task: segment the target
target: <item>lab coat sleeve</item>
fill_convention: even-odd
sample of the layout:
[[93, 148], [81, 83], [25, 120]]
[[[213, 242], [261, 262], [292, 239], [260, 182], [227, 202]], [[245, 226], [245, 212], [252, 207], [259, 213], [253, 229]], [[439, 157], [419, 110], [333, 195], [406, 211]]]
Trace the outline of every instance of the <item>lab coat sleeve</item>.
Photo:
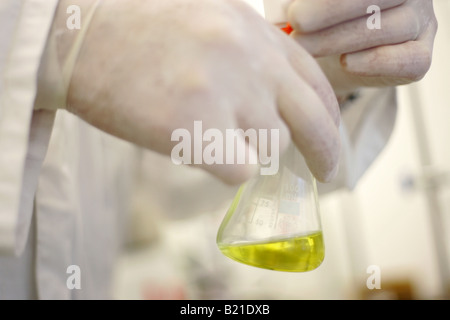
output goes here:
[[26, 242], [32, 216], [34, 196], [37, 184], [39, 173], [46, 151], [54, 118], [54, 112], [46, 111], [34, 111], [34, 105], [37, 88], [37, 76], [41, 59], [58, 0], [1, 0], [0, 5], [0, 58], [0, 179], [0, 254], [20, 254]]
[[342, 108], [342, 121], [340, 129], [342, 145], [341, 149], [340, 166], [337, 176], [331, 183], [318, 185], [319, 194], [325, 194], [342, 189], [353, 190], [363, 176], [372, 165], [386, 146], [394, 129], [397, 113], [396, 87], [390, 87], [388, 88], [366, 88], [361, 90], [354, 100], [346, 103]]

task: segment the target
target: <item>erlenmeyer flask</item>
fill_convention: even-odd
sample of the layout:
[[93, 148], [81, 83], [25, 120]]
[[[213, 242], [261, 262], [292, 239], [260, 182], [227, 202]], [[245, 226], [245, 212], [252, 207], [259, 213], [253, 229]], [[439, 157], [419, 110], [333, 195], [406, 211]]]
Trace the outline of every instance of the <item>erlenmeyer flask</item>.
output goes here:
[[316, 182], [300, 153], [292, 143], [288, 150], [281, 160], [279, 173], [271, 176], [257, 176], [250, 180], [240, 188], [227, 213], [218, 231], [217, 238], [217, 245], [224, 255], [236, 261], [252, 266], [279, 271], [296, 272], [303, 272], [315, 269], [321, 264], [324, 258], [324, 244], [321, 225]]

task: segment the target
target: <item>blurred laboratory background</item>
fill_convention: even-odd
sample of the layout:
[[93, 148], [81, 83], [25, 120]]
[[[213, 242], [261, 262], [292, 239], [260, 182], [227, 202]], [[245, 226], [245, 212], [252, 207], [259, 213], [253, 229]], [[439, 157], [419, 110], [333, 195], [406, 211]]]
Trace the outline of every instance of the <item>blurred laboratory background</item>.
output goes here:
[[[320, 198], [321, 216], [326, 252], [325, 260], [318, 269], [304, 273], [286, 273], [260, 269], [237, 263], [222, 255], [216, 244], [217, 231], [236, 190], [212, 183], [207, 190], [185, 187], [183, 180], [200, 181], [206, 177], [198, 170], [183, 168], [167, 171], [170, 160], [150, 153], [142, 165], [147, 166], [151, 182], [145, 182], [136, 196], [128, 232], [130, 236], [115, 271], [114, 298], [119, 299], [394, 299], [450, 299], [450, 4], [450, 0], [434, 0], [439, 23], [432, 68], [422, 82], [398, 88], [399, 109], [398, 117], [393, 134], [387, 146], [353, 191], [340, 191]], [[194, 194], [206, 197], [213, 206], [197, 202], [195, 212], [184, 212], [182, 203]], [[378, 270], [381, 288], [370, 289], [371, 276]]]

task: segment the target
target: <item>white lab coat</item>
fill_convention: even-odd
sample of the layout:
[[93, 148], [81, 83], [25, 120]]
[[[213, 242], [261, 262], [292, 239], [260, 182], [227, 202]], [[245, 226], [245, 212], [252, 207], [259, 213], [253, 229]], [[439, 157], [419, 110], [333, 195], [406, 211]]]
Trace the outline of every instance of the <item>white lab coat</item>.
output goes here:
[[[111, 279], [115, 258], [123, 237], [135, 168], [148, 168], [144, 174], [150, 184], [153, 178], [158, 182], [152, 197], [159, 207], [177, 216], [214, 207], [214, 203], [234, 195], [235, 188], [226, 187], [203, 171], [184, 167], [176, 167], [166, 158], [142, 150], [99, 131], [67, 112], [33, 111], [38, 70], [47, 35], [58, 0], [2, 0], [0, 9], [0, 93], [0, 299], [100, 299], [109, 298]], [[341, 169], [335, 183], [319, 187], [325, 192], [344, 186], [353, 187], [387, 142], [394, 124], [396, 111], [395, 90], [370, 89], [366, 91], [358, 101], [344, 113], [345, 124], [342, 128], [342, 137], [344, 144]], [[72, 290], [67, 286], [68, 268], [72, 265], [79, 266], [81, 271], [81, 290]], [[157, 170], [148, 162], [136, 167], [138, 156], [143, 154], [144, 161], [154, 161], [160, 166]], [[181, 199], [175, 192], [180, 189], [186, 190]], [[170, 200], [175, 194], [176, 206]], [[164, 163], [166, 171], [159, 170]]]
[[[17, 299], [40, 298], [44, 299], [97, 298], [107, 298], [114, 258], [121, 236], [117, 229], [124, 223], [120, 218], [126, 210], [127, 193], [131, 190], [128, 185], [131, 175], [134, 147], [97, 130], [64, 111], [57, 113], [46, 111], [33, 111], [38, 69], [57, 0], [7, 0], [0, 3], [0, 26], [4, 32], [0, 36], [0, 72], [1, 76], [0, 95], [0, 144], [1, 148], [0, 169], [0, 299]], [[80, 266], [81, 273], [81, 290], [70, 290], [66, 284], [68, 277], [67, 268], [72, 265]]]

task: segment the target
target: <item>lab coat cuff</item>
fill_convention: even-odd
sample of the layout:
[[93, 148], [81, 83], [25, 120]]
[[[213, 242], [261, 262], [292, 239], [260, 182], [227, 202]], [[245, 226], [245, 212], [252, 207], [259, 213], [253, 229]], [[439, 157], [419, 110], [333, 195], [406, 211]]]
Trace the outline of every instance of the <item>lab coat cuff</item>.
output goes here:
[[[57, 44], [58, 38], [68, 30], [62, 30], [54, 25], [53, 26], [47, 40], [47, 44], [42, 58], [38, 76], [38, 91], [35, 103], [35, 110], [50, 110], [65, 109], [67, 105], [67, 97], [72, 76], [84, 39], [97, 8], [102, 0], [97, 0], [89, 7], [86, 14], [83, 18], [82, 23], [79, 30], [75, 30], [77, 34], [73, 43], [64, 61], [60, 61]], [[62, 28], [70, 28], [67, 25]]]
[[360, 90], [357, 97], [351, 101], [348, 101], [342, 111], [342, 124], [340, 128], [341, 142], [341, 151], [339, 169], [338, 174], [334, 181], [328, 184], [318, 184], [319, 193], [324, 194], [341, 189], [352, 190], [356, 188], [359, 182], [386, 146], [391, 136], [397, 117], [397, 110], [396, 87], [390, 87], [388, 88], [365, 88]]

